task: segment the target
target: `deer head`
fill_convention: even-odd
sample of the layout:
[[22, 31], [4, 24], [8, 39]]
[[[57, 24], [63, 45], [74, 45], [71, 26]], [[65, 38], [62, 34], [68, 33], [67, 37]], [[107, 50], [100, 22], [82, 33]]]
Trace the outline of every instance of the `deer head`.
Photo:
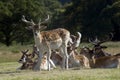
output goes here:
[[113, 36], [113, 34], [111, 32], [108, 37], [107, 35], [107, 38], [105, 40], [101, 41], [97, 38], [97, 35], [95, 39], [96, 40], [91, 40], [89, 37], [89, 42], [92, 43], [96, 48], [96, 46], [100, 46], [102, 43], [112, 40]]
[[75, 48], [79, 47], [79, 45], [81, 41], [81, 33], [79, 32], [77, 32], [77, 36], [73, 35], [70, 35], [72, 42], [71, 44], [69, 41], [68, 46], [69, 50], [70, 48], [73, 49], [77, 49]]
[[81, 37], [82, 37], [80, 32], [77, 32], [77, 36], [71, 35], [72, 40], [73, 42], [73, 46], [77, 48], [77, 46], [78, 48], [81, 41]]
[[28, 24], [30, 26], [26, 28], [28, 29], [32, 29], [35, 35], [37, 35], [38, 32], [42, 30], [47, 28], [47, 26], [42, 25], [47, 22], [49, 19], [49, 14], [46, 20], [45, 18], [44, 22], [43, 20], [42, 22], [40, 18], [38, 25], [37, 23], [36, 25], [32, 19], [30, 21], [26, 20], [25, 16], [23, 14], [22, 19], [22, 21]]
[[83, 55], [84, 55], [91, 59], [93, 55], [93, 50], [91, 50], [91, 49], [87, 47], [82, 47], [84, 48], [81, 48], [80, 54]]
[[31, 54], [27, 54], [29, 50], [28, 49], [20, 52], [22, 52], [22, 55], [19, 61], [17, 62], [21, 63], [25, 63], [28, 62], [29, 58], [31, 58]]

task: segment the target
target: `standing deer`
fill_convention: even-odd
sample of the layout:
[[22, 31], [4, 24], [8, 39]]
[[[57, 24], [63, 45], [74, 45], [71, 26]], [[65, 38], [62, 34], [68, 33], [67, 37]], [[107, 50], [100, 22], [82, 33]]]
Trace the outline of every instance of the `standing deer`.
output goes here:
[[37, 24], [34, 23], [33, 20], [29, 21], [25, 19], [25, 16], [22, 17], [22, 21], [30, 25], [29, 29], [32, 29], [33, 31], [33, 32], [35, 43], [38, 49], [39, 49], [38, 60], [37, 64], [34, 66], [33, 70], [38, 71], [36, 70], [41, 70], [41, 67], [39, 67], [41, 63], [42, 56], [46, 51], [47, 53], [47, 58], [49, 63], [48, 65], [48, 69], [50, 72], [50, 62], [51, 50], [59, 49], [61, 54], [62, 54], [63, 58], [62, 64], [62, 68], [65, 69], [65, 68], [68, 69], [68, 58], [67, 49], [67, 45], [69, 41], [72, 43], [70, 36], [70, 32], [68, 30], [61, 28], [51, 30], [47, 31], [41, 31], [47, 27], [42, 24], [46, 22], [49, 20], [49, 14], [47, 19], [44, 20], [46, 21], [40, 22]]

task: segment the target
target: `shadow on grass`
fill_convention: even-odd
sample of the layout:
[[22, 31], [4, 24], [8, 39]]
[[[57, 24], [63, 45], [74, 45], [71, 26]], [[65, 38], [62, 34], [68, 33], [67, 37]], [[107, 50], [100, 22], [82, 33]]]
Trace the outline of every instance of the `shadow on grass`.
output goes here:
[[0, 72], [0, 74], [6, 74], [17, 73], [21, 73], [21, 71], [6, 71], [4, 72]]

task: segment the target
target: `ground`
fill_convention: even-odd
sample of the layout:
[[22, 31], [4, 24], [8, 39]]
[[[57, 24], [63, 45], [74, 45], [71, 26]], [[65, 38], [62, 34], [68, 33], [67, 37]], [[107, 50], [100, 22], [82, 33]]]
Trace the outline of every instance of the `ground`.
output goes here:
[[[9, 47], [7, 47], [3, 45], [1, 46], [0, 47], [0, 80], [120, 80], [120, 69], [114, 68], [116, 69], [86, 69], [74, 68], [67, 70], [62, 70], [61, 68], [57, 67], [58, 68], [50, 71], [39, 71], [35, 72], [31, 70], [15, 70], [22, 65], [17, 62], [21, 55], [20, 50], [28, 49], [32, 50], [32, 49], [31, 45], [26, 45], [28, 46], [24, 45], [24, 46], [17, 45]], [[113, 54], [120, 53], [120, 42], [108, 42], [102, 45], [107, 45], [108, 47], [105, 51], [110, 53]], [[91, 44], [83, 43], [80, 45], [80, 49], [83, 45], [84, 46], [92, 47]]]
[[120, 69], [74, 69], [64, 70], [64, 71], [59, 68], [49, 71], [39, 71], [35, 72], [31, 70], [17, 70], [15, 69], [21, 65], [16, 62], [9, 62], [7, 63], [1, 63], [0, 66], [0, 80], [119, 80], [120, 78]]

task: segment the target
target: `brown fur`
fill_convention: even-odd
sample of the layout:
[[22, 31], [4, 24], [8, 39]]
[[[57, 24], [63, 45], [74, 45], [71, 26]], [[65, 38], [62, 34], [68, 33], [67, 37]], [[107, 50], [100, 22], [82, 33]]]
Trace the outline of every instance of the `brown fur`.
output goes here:
[[[19, 68], [22, 70], [29, 69], [33, 69], [36, 64], [38, 60], [39, 59], [32, 56], [34, 55], [30, 54], [27, 54], [26, 58], [26, 62], [24, 63], [20, 62], [22, 63], [22, 66]], [[47, 58], [46, 54], [44, 54], [42, 60], [41, 66], [43, 66], [47, 60]], [[24, 54], [23, 53], [23, 55], [24, 55]], [[21, 58], [22, 58], [22, 57], [21, 56]]]
[[83, 54], [82, 55], [84, 60], [83, 61], [85, 68], [86, 67], [88, 67], [88, 66], [85, 66], [86, 65], [88, 65], [88, 64], [86, 64], [86, 62], [90, 64], [89, 65], [89, 68], [90, 67], [93, 68], [116, 68], [120, 65], [119, 64], [120, 55], [118, 54], [111, 56], [106, 56], [98, 58], [94, 58], [94, 55], [92, 59], [89, 59], [91, 58], [87, 55], [86, 54], [90, 53], [86, 51], [88, 50], [87, 49], [83, 49], [85, 53]]
[[56, 29], [47, 31], [42, 31], [41, 34], [42, 36], [41, 37], [42, 41], [47, 41], [45, 40], [50, 41], [54, 41], [60, 38], [61, 38], [65, 39], [63, 38], [67, 35], [65, 34], [69, 32], [67, 30], [62, 28], [60, 28]]
[[51, 58], [55, 64], [56, 65], [62, 65], [62, 59], [63, 59], [59, 52], [57, 51], [52, 51]]
[[[64, 55], [63, 59], [62, 68], [64, 69], [68, 69], [68, 58], [67, 49], [67, 45], [69, 41], [72, 42], [70, 36], [70, 32], [67, 30], [62, 28], [54, 29], [55, 30], [41, 31], [47, 27], [41, 24], [42, 23], [43, 23], [49, 20], [49, 14], [47, 19], [44, 20], [46, 21], [40, 22], [38, 23], [40, 24], [35, 24], [32, 20], [30, 21], [26, 20], [24, 15], [22, 18], [22, 21], [30, 25], [30, 27], [29, 28], [33, 30], [34, 37], [35, 43], [40, 52], [39, 53], [38, 61], [33, 70], [38, 71], [36, 70], [40, 70], [42, 69], [38, 66], [40, 66], [42, 61], [41, 62], [42, 58], [42, 55], [46, 52], [47, 52], [47, 56], [48, 62], [51, 62], [51, 64], [55, 67], [54, 63], [50, 60], [51, 54], [51, 50], [60, 49], [62, 54], [63, 57]], [[48, 65], [48, 70], [50, 70], [50, 63]]]

